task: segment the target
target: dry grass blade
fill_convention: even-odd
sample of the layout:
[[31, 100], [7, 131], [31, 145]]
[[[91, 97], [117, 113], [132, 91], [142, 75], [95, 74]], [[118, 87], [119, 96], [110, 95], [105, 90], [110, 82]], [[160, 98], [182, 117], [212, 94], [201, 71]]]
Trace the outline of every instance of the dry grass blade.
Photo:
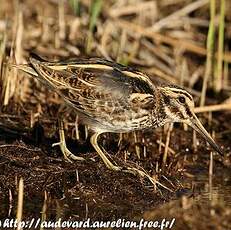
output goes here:
[[215, 72], [214, 79], [214, 83], [213, 87], [215, 91], [220, 92], [222, 88], [222, 84], [223, 68], [223, 64], [224, 46], [224, 38], [225, 20], [225, 0], [221, 0], [220, 11], [219, 23], [219, 27], [218, 46], [218, 50], [217, 67], [217, 71]]
[[58, 15], [59, 15], [58, 20], [59, 18], [59, 38], [60, 40], [64, 40], [66, 36], [66, 32], [65, 30], [66, 26], [65, 19], [64, 2], [64, 0], [59, 0]]
[[110, 9], [109, 14], [110, 16], [114, 18], [126, 15], [135, 14], [139, 14], [139, 12], [147, 10], [150, 10], [150, 8], [155, 8], [156, 4], [155, 1], [148, 1], [144, 2], [140, 2], [133, 4], [125, 5], [124, 7], [114, 8]]
[[211, 112], [215, 111], [230, 110], [231, 110], [231, 103], [226, 103], [228, 104], [211, 105], [207, 106], [196, 107], [195, 109], [195, 113]]
[[[181, 39], [176, 39], [172, 37], [164, 35], [160, 33], [153, 31], [152, 31], [148, 28], [143, 28], [143, 27], [133, 23], [123, 20], [117, 20], [113, 22], [121, 28], [124, 28], [129, 31], [134, 32], [152, 39], [157, 43], [163, 43], [178, 48], [180, 47], [186, 51], [189, 51], [198, 55], [205, 56], [207, 55], [207, 52], [205, 48], [201, 46], [191, 42]], [[229, 53], [224, 53], [223, 61], [224, 60], [228, 62], [231, 63], [231, 54]]]
[[0, 34], [0, 73], [2, 78], [2, 70], [3, 62], [5, 54], [6, 44], [7, 38], [7, 34], [5, 30], [4, 33]]
[[162, 169], [164, 169], [166, 164], [168, 154], [169, 148], [170, 139], [171, 135], [171, 132], [173, 128], [173, 124], [169, 124], [168, 130], [167, 133], [165, 146], [164, 151], [162, 162]]
[[164, 28], [167, 25], [172, 23], [172, 21], [176, 20], [176, 19], [186, 15], [199, 8], [203, 6], [209, 2], [209, 0], [197, 0], [199, 1], [195, 1], [187, 5], [181, 9], [177, 11], [176, 11], [172, 14], [160, 20], [153, 25], [152, 28], [153, 31], [159, 31], [159, 30]]

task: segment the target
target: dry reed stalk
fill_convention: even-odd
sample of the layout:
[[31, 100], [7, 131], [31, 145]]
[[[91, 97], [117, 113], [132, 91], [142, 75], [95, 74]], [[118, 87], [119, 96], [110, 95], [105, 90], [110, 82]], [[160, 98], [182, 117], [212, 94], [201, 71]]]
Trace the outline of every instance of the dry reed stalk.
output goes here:
[[[158, 66], [158, 70], [165, 72], [166, 74], [173, 75], [174, 73], [173, 69], [172, 71], [172, 66], [174, 66], [174, 59], [164, 52], [164, 49], [160, 46], [157, 47], [149, 41], [146, 40], [148, 39], [142, 39], [140, 44], [146, 48], [145, 51], [147, 52], [148, 50], [150, 53], [151, 54], [147, 57], [146, 53], [142, 56], [147, 59], [147, 65], [150, 61], [150, 58], [152, 61], [151, 66], [156, 65], [154, 66]], [[142, 50], [139, 53], [142, 54]], [[151, 58], [149, 57], [150, 55], [151, 57]], [[138, 55], [140, 56], [142, 55]]]
[[[151, 31], [150, 28], [143, 28], [143, 27], [133, 23], [123, 20], [119, 20], [114, 21], [114, 24], [121, 28], [125, 28], [129, 31], [133, 31], [134, 33], [138, 33], [143, 36], [153, 39], [156, 43], [160, 44], [161, 43], [169, 45], [175, 47], [180, 48], [178, 47], [184, 48], [186, 52], [187, 51], [194, 53], [201, 56], [206, 56], [207, 52], [205, 48], [192, 42], [181, 39], [176, 39], [169, 36], [167, 36], [157, 32]], [[223, 60], [228, 62], [231, 63], [231, 54], [229, 51], [228, 53], [224, 53]], [[214, 56], [217, 57], [217, 54]]]
[[77, 47], [70, 44], [65, 44], [65, 47], [67, 50], [68, 51], [76, 56], [76, 57], [80, 55], [81, 52], [80, 51]]
[[[62, 206], [60, 201], [57, 199], [56, 200], [56, 210], [55, 208], [56, 212], [56, 221], [58, 221], [58, 220], [63, 218], [63, 211], [64, 207]], [[61, 230], [62, 228], [58, 226], [59, 227], [54, 228], [57, 230]]]
[[86, 201], [85, 206], [85, 219], [89, 218], [88, 217], [89, 213], [88, 203]]
[[1, 108], [2, 103], [1, 102], [4, 97], [4, 88], [3, 86], [5, 74], [5, 69], [7, 69], [2, 67], [4, 67], [3, 65], [3, 61], [5, 56], [5, 52], [7, 39], [7, 35], [5, 29], [1, 36], [0, 39], [0, 110]]
[[163, 7], [171, 7], [173, 4], [173, 6], [177, 4], [182, 4], [180, 3], [185, 2], [185, 0], [161, 0], [161, 3]]
[[117, 55], [116, 62], [121, 63], [123, 63], [123, 59], [125, 47], [127, 44], [126, 45], [127, 41], [127, 35], [126, 30], [122, 29], [122, 33], [121, 33], [119, 45]]
[[226, 103], [226, 104], [210, 105], [206, 106], [198, 107], [195, 108], [194, 111], [196, 113], [211, 112], [216, 111], [231, 110], [231, 103]]
[[[3, 102], [2, 104], [5, 106], [9, 104], [8, 103], [10, 99], [13, 95], [12, 94], [12, 85], [10, 77], [12, 72], [12, 70], [10, 70], [10, 69], [7, 65], [7, 63], [4, 67], [3, 65], [2, 74], [2, 96], [1, 94]], [[14, 73], [14, 75], [12, 74], [14, 77], [15, 75]], [[9, 60], [8, 63], [10, 62]], [[15, 69], [14, 71], [16, 71]], [[14, 84], [13, 85], [14, 87]]]
[[213, 117], [212, 116], [212, 112], [210, 110], [208, 113], [208, 120], [207, 118], [208, 122], [208, 126], [210, 127], [211, 126]]
[[9, 205], [8, 216], [11, 216], [11, 214], [13, 206], [13, 198], [11, 189], [9, 189]]
[[175, 65], [175, 61], [173, 57], [170, 56], [169, 52], [166, 51], [165, 47], [158, 45], [158, 46], [149, 41], [146, 38], [141, 40], [141, 44], [151, 52], [157, 57], [163, 61], [162, 64], [167, 63], [167, 64], [163, 66], [168, 69], [166, 70], [165, 68], [165, 72], [170, 73], [168, 74], [173, 74], [172, 68], [169, 68]]
[[169, 124], [168, 130], [167, 133], [165, 146], [162, 162], [162, 168], [165, 168], [165, 166], [168, 154], [169, 148], [170, 139], [172, 128], [173, 130], [173, 124]]
[[180, 19], [179, 20], [180, 25], [188, 24], [188, 25], [200, 27], [206, 27], [206, 29], [209, 25], [209, 20], [199, 18], [184, 16], [186, 17], [183, 17]]
[[158, 173], [159, 171], [159, 164], [157, 160], [155, 167], [155, 172]]
[[59, 32], [59, 38], [60, 40], [64, 40], [66, 36], [66, 28], [65, 30], [66, 26], [65, 15], [64, 4], [64, 0], [59, 0], [58, 3], [58, 16]]
[[224, 80], [223, 87], [225, 90], [225, 86], [226, 88], [229, 84], [228, 85], [229, 73], [229, 63], [225, 61], [224, 64]]
[[[24, 33], [24, 27], [23, 14], [22, 7], [21, 3], [18, 2], [15, 7], [16, 13], [17, 11], [15, 25], [16, 30], [14, 36], [14, 43], [12, 47], [12, 52], [11, 56], [13, 57], [14, 55], [16, 64], [20, 64], [24, 63], [23, 53]], [[10, 80], [12, 86], [10, 94], [11, 94], [10, 97], [14, 97], [14, 101], [19, 102], [28, 100], [28, 94], [29, 96], [31, 90], [30, 83], [30, 79], [26, 76], [20, 74], [20, 76], [19, 77], [18, 72], [16, 68], [15, 67], [12, 71], [13, 75], [10, 76]]]
[[22, 63], [23, 58], [22, 57], [22, 48], [23, 24], [23, 18], [21, 6], [18, 1], [14, 1], [14, 6], [16, 14], [14, 16], [14, 22], [12, 28], [12, 35], [13, 37], [11, 43], [10, 57], [7, 62], [4, 68], [4, 70], [2, 74], [2, 85], [3, 101], [3, 105], [8, 105], [10, 98], [14, 97], [15, 102], [19, 102], [21, 94], [24, 93], [24, 88], [18, 87], [19, 83], [19, 80], [17, 76], [17, 70], [16, 68], [12, 69], [10, 69], [9, 64], [15, 63], [14, 62], [14, 58], [17, 64]]
[[76, 140], [79, 140], [80, 139], [79, 128], [79, 118], [77, 114], [75, 122], [75, 130], [76, 136]]
[[3, 62], [5, 54], [6, 46], [7, 38], [7, 34], [5, 30], [1, 35], [0, 33], [0, 75], [2, 78], [3, 71], [2, 73]]
[[123, 7], [119, 6], [120, 7], [112, 7], [109, 11], [109, 16], [114, 18], [123, 16], [128, 15], [135, 14], [139, 14], [141, 10], [142, 11], [144, 12], [146, 11], [150, 11], [150, 9], [155, 9], [156, 7], [156, 2], [154, 1], [147, 1], [145, 2], [140, 2], [133, 4], [124, 5]]
[[85, 137], [85, 139], [86, 141], [89, 135], [89, 129], [88, 125], [84, 125]]
[[79, 183], [80, 182], [79, 178], [79, 174], [77, 168], [76, 171], [76, 182]]
[[122, 142], [123, 138], [123, 133], [119, 133], [119, 139], [117, 144], [118, 148]]
[[[158, 143], [160, 147], [158, 148], [160, 149], [162, 147], [166, 148], [166, 143], [164, 143], [160, 140], [155, 141]], [[177, 153], [170, 147], [168, 147], [169, 154], [170, 153], [174, 155]]]
[[156, 67], [150, 67], [152, 68], [145, 69], [148, 74], [150, 74], [150, 75], [151, 80], [152, 78], [154, 79], [154, 77], [151, 76], [152, 75], [157, 76], [162, 79], [168, 82], [170, 82], [174, 84], [177, 84], [178, 82], [178, 80], [172, 75], [167, 74], [158, 68]]
[[133, 132], [135, 147], [136, 154], [139, 160], [140, 158], [140, 149], [138, 145], [137, 146], [138, 141], [137, 134], [136, 132]]
[[145, 144], [145, 140], [143, 136], [142, 138], [143, 150], [143, 155], [145, 159], [147, 156], [147, 148]]
[[197, 149], [197, 137], [196, 132], [197, 131], [193, 130], [193, 149], [196, 153]]
[[197, 0], [187, 5], [179, 10], [176, 11], [172, 14], [160, 20], [153, 25], [152, 28], [153, 31], [158, 31], [162, 29], [167, 25], [172, 24], [172, 22], [178, 18], [182, 17], [183, 16], [187, 15], [192, 12], [205, 5], [210, 1], [208, 0]]
[[213, 152], [210, 152], [210, 156], [209, 169], [209, 176], [212, 176], [213, 174]]
[[113, 25], [110, 20], [106, 22], [104, 27], [102, 35], [100, 40], [100, 44], [97, 45], [97, 47], [100, 52], [106, 59], [111, 60], [109, 53], [107, 48], [111, 42], [111, 36], [109, 36], [113, 33], [114, 29], [114, 25]]
[[[42, 208], [41, 213], [41, 220], [42, 222], [47, 220], [47, 206], [48, 196], [47, 191], [44, 191], [44, 199]], [[42, 225], [40, 226], [40, 230], [43, 230], [44, 229]]]
[[17, 212], [16, 216], [18, 225], [17, 226], [17, 230], [21, 230], [23, 229], [20, 225], [21, 220], [22, 222], [23, 210], [23, 201], [24, 189], [24, 185], [23, 180], [21, 177], [19, 181], [18, 194], [17, 210]]
[[214, 76], [214, 87], [213, 87], [215, 91], [220, 92], [222, 88], [223, 67], [223, 63], [224, 47], [224, 38], [225, 20], [225, 0], [221, 0], [220, 9], [219, 25], [218, 44], [218, 52], [217, 65], [217, 69]]
[[157, 140], [158, 145], [159, 143], [158, 150], [159, 154], [161, 154], [162, 146], [161, 142], [162, 144], [162, 138], [163, 138], [162, 132], [159, 138], [159, 140]]
[[200, 77], [203, 75], [204, 71], [204, 68], [205, 67], [201, 66], [199, 67], [193, 72], [191, 76], [188, 80], [189, 87], [192, 88], [193, 88], [193, 87]]
[[186, 58], [183, 58], [181, 66], [182, 68], [180, 72], [180, 84], [183, 88], [184, 86], [184, 82], [187, 80], [185, 79], [189, 79], [189, 71], [188, 64]]

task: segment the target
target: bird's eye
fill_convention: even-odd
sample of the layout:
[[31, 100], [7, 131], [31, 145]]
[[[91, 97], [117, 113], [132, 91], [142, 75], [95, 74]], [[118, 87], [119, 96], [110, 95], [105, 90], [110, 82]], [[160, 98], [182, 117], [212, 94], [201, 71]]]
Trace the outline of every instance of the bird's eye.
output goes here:
[[184, 104], [185, 102], [185, 97], [181, 96], [178, 98], [178, 99], [180, 103]]

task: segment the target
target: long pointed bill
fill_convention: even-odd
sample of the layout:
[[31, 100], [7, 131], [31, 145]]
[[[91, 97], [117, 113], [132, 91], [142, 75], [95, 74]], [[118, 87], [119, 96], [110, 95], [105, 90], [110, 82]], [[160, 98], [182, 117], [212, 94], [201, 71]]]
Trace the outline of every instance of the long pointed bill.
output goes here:
[[219, 146], [217, 145], [213, 139], [206, 130], [203, 126], [199, 120], [196, 116], [195, 114], [188, 124], [200, 134], [203, 136], [206, 141], [208, 141], [208, 142], [214, 149], [215, 150], [222, 156], [223, 156], [223, 153]]

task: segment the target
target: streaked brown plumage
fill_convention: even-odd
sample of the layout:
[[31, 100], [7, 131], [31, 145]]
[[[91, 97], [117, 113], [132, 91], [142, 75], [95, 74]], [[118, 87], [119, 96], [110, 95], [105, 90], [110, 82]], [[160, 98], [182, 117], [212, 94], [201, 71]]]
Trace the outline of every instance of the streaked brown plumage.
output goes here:
[[113, 165], [106, 157], [97, 144], [97, 139], [100, 134], [106, 132], [112, 132], [119, 133], [158, 127], [170, 122], [183, 122], [191, 126], [203, 136], [212, 146], [217, 152], [222, 153], [220, 149], [203, 127], [193, 111], [194, 105], [192, 96], [186, 91], [176, 86], [170, 86], [154, 85], [148, 77], [148, 76], [138, 71], [122, 65], [101, 59], [71, 60], [64, 62], [49, 62], [40, 60], [36, 57], [30, 56], [31, 68], [25, 67], [19, 67], [37, 78], [52, 90], [59, 94], [69, 106], [70, 106], [82, 117], [83, 121], [93, 129], [95, 133], [91, 138], [91, 142], [104, 161], [107, 167], [116, 170], [120, 170], [121, 168]]

